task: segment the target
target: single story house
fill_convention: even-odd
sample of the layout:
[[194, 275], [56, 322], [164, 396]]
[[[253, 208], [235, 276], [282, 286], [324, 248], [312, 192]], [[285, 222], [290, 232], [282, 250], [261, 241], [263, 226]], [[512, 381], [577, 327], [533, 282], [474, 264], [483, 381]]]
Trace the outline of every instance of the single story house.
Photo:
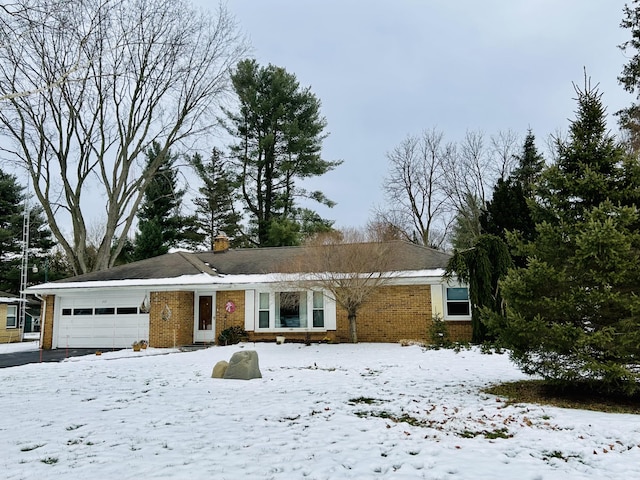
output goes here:
[[19, 325], [19, 313], [20, 299], [18, 296], [4, 292], [0, 292], [0, 343], [5, 343], [18, 342], [22, 340], [22, 332]]
[[[215, 342], [222, 331], [233, 326], [244, 327], [251, 341], [274, 341], [276, 336], [285, 336], [287, 340], [326, 340], [338, 342], [350, 341], [347, 314], [327, 289], [310, 287], [300, 280], [302, 272], [291, 274], [292, 259], [305, 257], [308, 247], [289, 247], [230, 249], [226, 237], [218, 237], [213, 252], [178, 252], [32, 287], [27, 290], [42, 299], [41, 348], [118, 348], [130, 346], [135, 340], [147, 340], [152, 347], [168, 347]], [[389, 278], [368, 299], [357, 312], [357, 339], [362, 342], [396, 342], [402, 339], [429, 341], [432, 321], [437, 315], [446, 321], [451, 339], [471, 340], [471, 320], [468, 290], [465, 285], [445, 280], [443, 273], [450, 256], [443, 252], [402, 241], [387, 242], [394, 253], [388, 271]]]

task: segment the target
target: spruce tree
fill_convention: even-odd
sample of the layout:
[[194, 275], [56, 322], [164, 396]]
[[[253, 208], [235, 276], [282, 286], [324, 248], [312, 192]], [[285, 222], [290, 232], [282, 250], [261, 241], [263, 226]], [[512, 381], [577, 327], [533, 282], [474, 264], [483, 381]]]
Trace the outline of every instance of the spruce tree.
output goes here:
[[640, 283], [640, 235], [638, 163], [625, 158], [625, 151], [608, 132], [600, 93], [586, 82], [584, 90], [576, 88], [578, 105], [575, 120], [571, 122], [568, 141], [557, 141], [557, 163], [544, 172], [538, 194], [546, 213], [537, 225], [535, 240], [519, 244], [519, 253], [528, 257], [527, 265], [510, 271], [501, 283], [503, 297], [507, 305], [507, 317], [491, 316], [491, 322], [515, 360], [524, 371], [564, 385], [586, 385], [597, 390], [634, 393], [640, 390], [640, 373], [637, 368], [640, 351], [640, 297], [636, 294]]
[[200, 243], [204, 243], [209, 249], [213, 250], [215, 237], [220, 233], [224, 233], [230, 238], [232, 245], [242, 244], [240, 228], [241, 216], [236, 210], [234, 204], [236, 195], [235, 190], [237, 186], [233, 180], [229, 164], [223, 160], [221, 153], [218, 149], [214, 149], [208, 161], [204, 161], [198, 153], [191, 158], [191, 164], [204, 185], [199, 188], [199, 196], [192, 201], [196, 205], [195, 216], [196, 231], [200, 236]]
[[[144, 194], [144, 198], [137, 216], [139, 220], [133, 255], [134, 260], [140, 260], [168, 253], [170, 247], [176, 246], [184, 236], [182, 232], [184, 225], [184, 219], [179, 213], [185, 191], [178, 188], [177, 175], [177, 170], [174, 166], [177, 157], [168, 152], [162, 161]], [[156, 142], [147, 151], [147, 166], [154, 165], [157, 157], [161, 152], [161, 145]]]
[[[19, 184], [15, 176], [0, 170], [0, 291], [5, 291], [16, 294], [20, 291], [21, 260], [23, 233], [24, 202], [27, 200], [24, 192], [25, 188]], [[59, 278], [52, 269], [51, 276], [45, 270], [50, 250], [55, 244], [43, 216], [42, 208], [32, 204], [29, 211], [30, 215], [29, 224], [29, 265], [28, 280], [29, 284], [43, 282], [46, 272], [48, 280]], [[34, 265], [38, 267], [38, 272], [31, 271]]]
[[519, 163], [506, 180], [499, 179], [494, 188], [492, 199], [488, 202], [480, 218], [480, 222], [483, 233], [495, 235], [507, 241], [507, 231], [529, 240], [533, 239], [535, 232], [535, 226], [532, 209], [535, 205], [534, 192], [544, 165], [544, 160], [537, 150], [533, 133], [529, 130], [524, 142], [521, 155], [515, 156]]
[[538, 184], [540, 176], [545, 167], [544, 157], [538, 151], [535, 142], [535, 137], [531, 129], [529, 129], [525, 138], [522, 150], [522, 154], [516, 156], [518, 163], [517, 167], [511, 172], [510, 177], [511, 180], [520, 184], [526, 198], [532, 199], [534, 195], [535, 187]]

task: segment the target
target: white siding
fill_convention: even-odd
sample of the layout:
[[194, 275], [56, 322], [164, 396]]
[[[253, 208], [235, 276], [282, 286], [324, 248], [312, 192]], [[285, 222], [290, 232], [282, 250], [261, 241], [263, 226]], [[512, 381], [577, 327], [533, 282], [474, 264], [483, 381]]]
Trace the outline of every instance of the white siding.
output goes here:
[[251, 331], [255, 331], [256, 306], [255, 303], [255, 290], [245, 290], [245, 323], [244, 328], [247, 332]]
[[[56, 303], [56, 319], [54, 325], [53, 348], [122, 348], [129, 347], [135, 340], [148, 340], [149, 330], [149, 315], [137, 313], [117, 313], [117, 309], [123, 307], [138, 308], [142, 302], [144, 294], [136, 293], [114, 296], [100, 295], [97, 299], [90, 296], [82, 296], [58, 297]], [[112, 314], [96, 315], [95, 308], [112, 308], [116, 311]], [[92, 309], [93, 313], [89, 315], [75, 315], [73, 311], [79, 308], [85, 308]], [[71, 315], [63, 315], [63, 311], [71, 309]]]

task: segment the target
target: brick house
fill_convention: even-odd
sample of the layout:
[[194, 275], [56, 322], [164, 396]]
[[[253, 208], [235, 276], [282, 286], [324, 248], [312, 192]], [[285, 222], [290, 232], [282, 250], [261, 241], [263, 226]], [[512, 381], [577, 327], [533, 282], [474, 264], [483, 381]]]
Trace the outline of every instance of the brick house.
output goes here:
[[[276, 336], [285, 336], [287, 340], [324, 339], [339, 342], [349, 341], [347, 313], [336, 303], [330, 292], [301, 286], [298, 274], [285, 273], [293, 257], [305, 254], [305, 247], [285, 247], [242, 249], [229, 249], [227, 240], [219, 237], [214, 251], [190, 253], [178, 252], [32, 287], [27, 290], [42, 299], [41, 344], [43, 348], [118, 348], [130, 346], [133, 341], [144, 339], [153, 347], [168, 347], [215, 342], [221, 331], [232, 326], [241, 326], [248, 332], [250, 341], [274, 341]], [[451, 338], [455, 340], [471, 340], [471, 321], [468, 291], [465, 285], [447, 281], [442, 277], [450, 255], [436, 250], [401, 241], [389, 242], [394, 254], [391, 267], [394, 276], [376, 291], [360, 308], [357, 319], [358, 340], [362, 342], [396, 342], [402, 339], [428, 341], [433, 318], [437, 315], [446, 321]]]

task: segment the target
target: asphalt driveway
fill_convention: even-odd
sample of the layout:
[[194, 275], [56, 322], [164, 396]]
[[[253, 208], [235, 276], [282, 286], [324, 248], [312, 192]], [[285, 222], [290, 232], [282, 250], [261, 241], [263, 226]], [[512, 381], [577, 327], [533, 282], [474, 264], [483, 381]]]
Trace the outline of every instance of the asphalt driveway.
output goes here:
[[95, 355], [96, 349], [90, 349], [74, 348], [66, 349], [62, 349], [29, 351], [4, 353], [0, 354], [0, 368], [18, 366], [32, 363], [51, 362], [59, 362], [69, 357], [88, 355]]

